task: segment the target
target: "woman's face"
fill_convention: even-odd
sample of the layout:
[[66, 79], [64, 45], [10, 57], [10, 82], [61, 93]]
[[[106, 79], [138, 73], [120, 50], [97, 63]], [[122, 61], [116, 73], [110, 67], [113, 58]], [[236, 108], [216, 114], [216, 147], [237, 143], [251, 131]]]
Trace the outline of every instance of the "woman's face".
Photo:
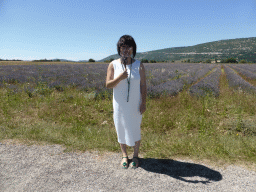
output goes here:
[[131, 56], [133, 52], [133, 47], [128, 45], [124, 45], [120, 47], [120, 55], [123, 57], [131, 57]]

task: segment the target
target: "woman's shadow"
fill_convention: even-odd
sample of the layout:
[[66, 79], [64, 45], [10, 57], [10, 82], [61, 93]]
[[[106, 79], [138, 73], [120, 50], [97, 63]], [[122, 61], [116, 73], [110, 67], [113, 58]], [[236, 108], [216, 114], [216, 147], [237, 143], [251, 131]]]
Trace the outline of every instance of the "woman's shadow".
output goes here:
[[[176, 179], [178, 179], [182, 181], [193, 183], [201, 183], [206, 184], [211, 182], [209, 181], [218, 181], [222, 180], [222, 176], [219, 172], [202, 165], [199, 164], [189, 163], [177, 161], [170, 159], [162, 159], [144, 158], [140, 158], [139, 160], [140, 164], [139, 168], [140, 167], [146, 170], [147, 171], [164, 174], [168, 175]], [[188, 180], [184, 178], [189, 177], [195, 177], [197, 176], [205, 179], [201, 180], [203, 181], [195, 180]]]

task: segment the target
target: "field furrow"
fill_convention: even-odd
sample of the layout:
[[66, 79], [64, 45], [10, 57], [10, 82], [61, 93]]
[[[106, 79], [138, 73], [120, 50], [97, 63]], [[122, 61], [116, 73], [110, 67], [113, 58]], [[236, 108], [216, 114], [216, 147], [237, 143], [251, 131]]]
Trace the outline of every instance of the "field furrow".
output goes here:
[[252, 85], [248, 82], [246, 81], [241, 77], [232, 69], [229, 66], [225, 65], [224, 64], [224, 69], [226, 73], [227, 81], [228, 79], [229, 86], [236, 90], [242, 90], [251, 93], [255, 93], [256, 91], [256, 87]]
[[213, 69], [212, 73], [210, 74], [206, 77], [197, 83], [190, 87], [189, 92], [191, 95], [196, 96], [205, 96], [207, 93], [212, 94], [217, 97], [219, 96], [219, 91], [220, 93], [219, 86], [219, 81], [221, 73], [221, 68], [222, 67], [218, 66], [217, 67]]

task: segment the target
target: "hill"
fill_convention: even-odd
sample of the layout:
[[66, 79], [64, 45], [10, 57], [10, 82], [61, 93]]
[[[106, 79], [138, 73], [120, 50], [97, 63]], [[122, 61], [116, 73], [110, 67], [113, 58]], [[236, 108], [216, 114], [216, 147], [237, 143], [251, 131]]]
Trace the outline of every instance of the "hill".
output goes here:
[[80, 61], [76, 61], [79, 62], [88, 62], [88, 60], [78, 60]]
[[54, 59], [51, 61], [55, 61], [68, 62], [75, 62], [75, 61], [64, 59], [60, 59], [56, 58], [58, 59]]
[[[215, 41], [196, 45], [192, 46], [167, 48], [163, 49], [150, 51], [146, 52], [137, 53], [135, 58], [141, 60], [143, 59], [161, 61], [183, 61], [188, 59], [192, 62], [196, 62], [205, 61], [209, 59], [213, 61], [216, 60], [224, 60], [231, 57], [235, 58], [239, 61], [243, 59], [247, 61], [247, 62], [251, 62], [256, 63], [256, 59], [255, 55], [256, 51], [256, 37], [249, 38], [243, 38], [224, 40]], [[111, 58], [116, 59], [120, 57], [117, 53], [116, 55], [111, 55], [99, 61], [103, 61], [108, 60]]]

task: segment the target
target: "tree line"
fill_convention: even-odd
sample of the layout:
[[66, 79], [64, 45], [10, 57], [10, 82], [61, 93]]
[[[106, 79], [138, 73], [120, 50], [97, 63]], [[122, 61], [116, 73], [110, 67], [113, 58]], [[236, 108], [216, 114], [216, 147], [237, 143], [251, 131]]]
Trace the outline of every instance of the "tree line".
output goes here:
[[[212, 60], [210, 59], [198, 61], [194, 61], [189, 59], [180, 61], [178, 62], [187, 63], [212, 63], [212, 61], [216, 61], [214, 62], [217, 63], [253, 63], [249, 61], [249, 62], [247, 60], [243, 59], [239, 61], [237, 60], [239, 59], [234, 58], [230, 57], [232, 58], [220, 59], [216, 59]], [[170, 61], [164, 60], [155, 60], [141, 59], [140, 61], [143, 63], [162, 63], [166, 62], [166, 63], [170, 62], [174, 63], [176, 61], [174, 60]], [[115, 59], [111, 58], [109, 60], [105, 60], [104, 62], [109, 63]]]

